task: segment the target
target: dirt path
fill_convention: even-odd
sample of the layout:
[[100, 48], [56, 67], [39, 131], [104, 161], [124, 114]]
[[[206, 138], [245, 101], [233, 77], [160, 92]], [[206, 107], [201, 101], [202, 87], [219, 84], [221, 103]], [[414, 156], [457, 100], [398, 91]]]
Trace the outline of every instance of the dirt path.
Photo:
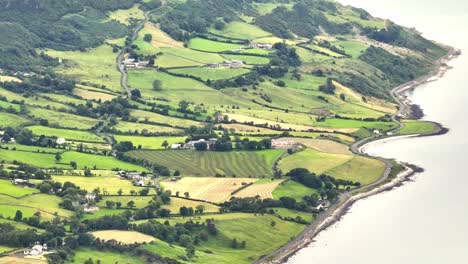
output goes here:
[[[398, 175], [395, 179], [387, 183], [392, 169], [392, 165], [389, 160], [379, 157], [372, 157], [385, 163], [386, 168], [381, 177], [376, 181], [370, 184], [348, 192], [341, 194], [337, 202], [326, 211], [320, 214], [302, 233], [287, 244], [268, 255], [253, 263], [258, 264], [262, 263], [277, 264], [284, 263], [291, 256], [301, 249], [309, 245], [319, 233], [338, 221], [348, 210], [350, 206], [359, 200], [382, 192], [390, 190], [400, 185], [411, 177], [417, 170], [415, 166], [404, 164], [406, 170]], [[451, 47], [447, 55], [435, 62], [435, 69], [426, 75], [396, 87], [391, 90], [391, 94], [399, 106], [399, 110], [392, 118], [393, 121], [399, 123], [399, 127], [390, 132], [395, 132], [403, 128], [404, 124], [399, 121], [398, 114], [407, 114], [410, 109], [410, 104], [404, 94], [407, 91], [413, 89], [418, 86], [430, 82], [431, 77], [438, 76], [442, 76], [447, 70], [446, 63], [459, 55], [459, 51]], [[381, 139], [386, 137], [377, 137], [373, 136], [361, 140], [353, 144], [350, 149], [354, 154], [369, 157], [371, 157], [363, 152], [362, 149], [367, 143]], [[443, 129], [440, 125], [438, 130], [430, 135], [440, 134]]]

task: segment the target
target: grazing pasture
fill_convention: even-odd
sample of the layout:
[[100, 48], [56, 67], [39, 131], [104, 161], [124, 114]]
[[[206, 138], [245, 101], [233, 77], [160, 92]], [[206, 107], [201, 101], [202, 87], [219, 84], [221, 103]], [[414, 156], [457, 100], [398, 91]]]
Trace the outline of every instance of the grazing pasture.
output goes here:
[[172, 117], [155, 113], [146, 111], [138, 110], [132, 110], [131, 113], [132, 116], [137, 118], [139, 122], [151, 122], [161, 124], [165, 124], [169, 126], [187, 128], [191, 126], [201, 126], [201, 123], [192, 120]]
[[133, 134], [135, 133], [140, 134], [147, 132], [148, 133], [165, 133], [178, 134], [182, 132], [182, 130], [166, 126], [162, 126], [140, 123], [136, 123], [123, 121], [119, 121], [117, 125], [113, 126], [112, 128], [122, 133], [126, 133]]
[[216, 80], [231, 79], [235, 77], [243, 75], [249, 72], [249, 69], [239, 68], [235, 69], [225, 68], [220, 68], [198, 67], [192, 68], [186, 68], [176, 69], [170, 70], [170, 72], [180, 74], [184, 74], [201, 78], [206, 81], [211, 80]]
[[354, 157], [351, 155], [334, 154], [322, 152], [314, 149], [305, 149], [305, 150], [298, 152], [286, 157], [279, 162], [279, 166], [283, 172], [288, 172], [295, 168], [305, 168], [312, 172], [319, 174], [324, 173], [334, 168], [344, 164]]
[[403, 135], [422, 135], [429, 134], [435, 131], [436, 127], [435, 123], [424, 121], [403, 121], [404, 124], [404, 128], [399, 131], [398, 130], [398, 134]]
[[233, 50], [243, 48], [244, 46], [245, 45], [230, 43], [220, 42], [199, 38], [194, 38], [190, 40], [189, 44], [189, 48], [200, 51], [215, 52], [220, 52]]
[[134, 146], [138, 146], [141, 145], [142, 149], [146, 149], [159, 150], [165, 149], [162, 145], [164, 141], [167, 141], [169, 145], [181, 143], [185, 143], [186, 136], [174, 137], [153, 137], [133, 136], [117, 135], [113, 137], [119, 142], [128, 141], [132, 142]]
[[[81, 188], [91, 192], [96, 188], [100, 188], [101, 192], [106, 192], [110, 195], [117, 195], [119, 190], [122, 189], [124, 195], [130, 195], [131, 190], [137, 191], [141, 190], [141, 187], [137, 187], [132, 185], [131, 181], [119, 178], [114, 176], [110, 177], [94, 177], [72, 176], [52, 176], [53, 180], [59, 182], [71, 182], [75, 184]], [[155, 194], [154, 189], [151, 189], [150, 194]]]
[[0, 194], [3, 194], [17, 198], [27, 195], [28, 195], [40, 192], [39, 191], [38, 189], [32, 188], [23, 187], [14, 185], [11, 181], [7, 180], [0, 180]]
[[102, 138], [89, 132], [73, 130], [65, 129], [60, 129], [48, 127], [40, 126], [29, 126], [28, 129], [32, 131], [34, 135], [41, 136], [39, 135], [54, 136], [60, 138], [64, 138], [71, 141], [97, 142], [102, 143], [106, 141]]
[[135, 151], [129, 152], [129, 156], [142, 159], [162, 165], [166, 166], [174, 170], [179, 170], [183, 175], [204, 176], [210, 176], [221, 175], [241, 177], [253, 177], [272, 176], [272, 168], [274, 161], [284, 152], [280, 150], [246, 151], [217, 152], [213, 151], [200, 152], [189, 150], [170, 150], [168, 151]]
[[[144, 28], [140, 31], [137, 40], [133, 43], [138, 46], [137, 52], [144, 55], [148, 55], [155, 54], [159, 52], [161, 48], [165, 47], [174, 48], [183, 48], [183, 43], [175, 40], [171, 38], [168, 34], [162, 31], [159, 27], [160, 26], [148, 21], [144, 26]], [[150, 42], [144, 41], [144, 36], [147, 34], [151, 34], [152, 38]]]
[[39, 211], [41, 218], [49, 219], [53, 218], [53, 216], [56, 212], [61, 217], [71, 217], [73, 214], [73, 212], [62, 208], [59, 205], [61, 198], [57, 196], [44, 194], [33, 194], [29, 195], [19, 198], [14, 198], [10, 196], [2, 195], [0, 193], [0, 211], [3, 217], [7, 217], [14, 218], [17, 210], [19, 210], [23, 213], [23, 217], [30, 217]]
[[121, 9], [114, 11], [109, 14], [109, 20], [115, 20], [127, 26], [129, 26], [133, 20], [142, 20], [146, 17], [144, 17], [144, 13], [139, 7], [139, 5], [134, 5], [132, 8], [128, 9]]
[[84, 263], [90, 259], [88, 258], [92, 258], [92, 260], [104, 264], [113, 264], [117, 263], [124, 264], [144, 264], [146, 263], [144, 259], [127, 253], [119, 252], [118, 253], [109, 251], [101, 250], [96, 250], [88, 248], [80, 248], [75, 251], [75, 255], [69, 260], [67, 260], [66, 264], [79, 263]]
[[31, 111], [30, 115], [36, 118], [44, 119], [48, 120], [50, 125], [55, 125], [59, 127], [66, 128], [76, 129], [81, 130], [85, 130], [90, 129], [99, 123], [99, 120], [93, 119], [88, 117], [80, 116], [62, 112], [59, 112], [35, 107], [30, 109]]
[[124, 244], [144, 243], [148, 243], [154, 240], [155, 238], [151, 236], [141, 233], [134, 231], [112, 230], [105, 230], [101, 231], [96, 231], [91, 233], [94, 237], [107, 241], [111, 240], [115, 240]]
[[275, 199], [279, 199], [282, 197], [290, 197], [296, 199], [296, 201], [300, 201], [302, 200], [304, 196], [309, 196], [314, 193], [318, 192], [314, 189], [307, 187], [302, 184], [295, 181], [289, 180], [283, 182], [272, 192], [274, 200]]
[[289, 142], [293, 142], [301, 144], [309, 148], [312, 148], [321, 152], [324, 152], [334, 154], [340, 154], [344, 155], [353, 154], [349, 151], [348, 146], [345, 145], [334, 141], [321, 139], [299, 138], [282, 138], [278, 140]]
[[13, 114], [2, 112], [0, 112], [0, 128], [13, 127], [18, 127], [29, 122], [31, 121], [23, 117]]
[[78, 168], [84, 169], [84, 167], [91, 168], [95, 168], [101, 170], [116, 170], [114, 169], [133, 171], [146, 171], [146, 169], [140, 166], [118, 160], [117, 158], [110, 156], [95, 155], [91, 154], [84, 153], [71, 151], [67, 151], [62, 154], [62, 158], [61, 163], [69, 164], [72, 161], [76, 161]]
[[98, 101], [100, 100], [104, 102], [106, 101], [110, 101], [115, 98], [116, 98], [116, 96], [108, 93], [100, 92], [91, 90], [76, 88], [73, 90], [73, 94], [79, 96], [84, 99], [89, 100], [94, 100]]
[[179, 192], [181, 196], [186, 192], [188, 192], [190, 197], [191, 198], [213, 202], [222, 202], [228, 200], [232, 192], [240, 188], [245, 184], [257, 181], [256, 179], [246, 178], [207, 178], [189, 177], [185, 177], [175, 182], [169, 181], [160, 182], [165, 190], [170, 190], [174, 194]]
[[213, 33], [227, 37], [234, 38], [249, 40], [253, 40], [259, 38], [271, 36], [273, 35], [254, 25], [243, 22], [237, 21], [233, 21], [226, 25], [224, 29], [219, 31], [220, 30], [211, 30]]
[[47, 50], [46, 52], [49, 56], [63, 59], [65, 62], [56, 69], [58, 72], [82, 82], [88, 82], [99, 85], [103, 85], [109, 89], [116, 91], [121, 91], [120, 82], [120, 74], [117, 69], [115, 60], [116, 60], [117, 55], [112, 52], [112, 47], [108, 45], [103, 45], [96, 48], [90, 49], [85, 52], [75, 51], [67, 51]]

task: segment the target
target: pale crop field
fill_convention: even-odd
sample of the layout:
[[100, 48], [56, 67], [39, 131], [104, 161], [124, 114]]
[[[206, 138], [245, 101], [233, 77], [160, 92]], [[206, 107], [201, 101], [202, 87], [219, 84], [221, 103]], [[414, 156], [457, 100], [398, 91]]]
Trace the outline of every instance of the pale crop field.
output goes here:
[[298, 143], [303, 145], [309, 148], [312, 148], [319, 151], [334, 154], [339, 154], [346, 155], [353, 154], [349, 151], [348, 146], [345, 145], [334, 141], [321, 139], [299, 138], [281, 138], [280, 141], [282, 141], [289, 142], [287, 141]]
[[269, 180], [268, 182], [256, 183], [238, 192], [234, 195], [233, 196], [238, 198], [253, 197], [260, 196], [262, 199], [273, 198], [273, 192], [278, 186], [280, 184], [284, 181], [282, 180], [275, 180], [273, 181]]
[[120, 9], [109, 14], [109, 20], [115, 20], [125, 25], [130, 25], [131, 19], [143, 20], [145, 17], [144, 18], [144, 13], [139, 7], [139, 5], [134, 5], [132, 8], [128, 9]]
[[77, 88], [76, 87], [73, 91], [74, 94], [88, 100], [94, 100], [98, 101], [100, 100], [104, 102], [106, 101], [110, 101], [116, 97], [116, 96], [111, 94], [100, 92], [83, 89]]
[[115, 240], [124, 244], [143, 243], [148, 243], [154, 240], [155, 240], [155, 238], [151, 236], [141, 233], [134, 231], [111, 230], [106, 230], [102, 231], [97, 231], [90, 233], [97, 238], [107, 241], [111, 240]]
[[178, 191], [180, 196], [183, 196], [185, 192], [189, 192], [190, 198], [214, 202], [222, 202], [226, 200], [230, 197], [232, 192], [242, 187], [242, 183], [246, 184], [255, 182], [258, 179], [246, 178], [207, 178], [189, 177], [185, 177], [180, 180], [175, 182], [168, 181], [160, 182], [166, 190], [170, 190], [174, 194]]

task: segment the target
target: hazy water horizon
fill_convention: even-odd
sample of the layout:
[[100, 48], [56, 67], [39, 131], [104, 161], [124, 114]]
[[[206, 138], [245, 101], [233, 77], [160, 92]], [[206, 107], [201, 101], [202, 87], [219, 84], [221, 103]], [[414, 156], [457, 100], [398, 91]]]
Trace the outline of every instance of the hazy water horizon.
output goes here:
[[[468, 92], [465, 88], [468, 78], [468, 58], [463, 55], [450, 63], [454, 68], [448, 72], [444, 78], [416, 89], [410, 98], [422, 107], [426, 115], [424, 119], [439, 122], [449, 128], [450, 132], [443, 136], [435, 137], [400, 139], [384, 143], [373, 144], [367, 148], [369, 154], [410, 162], [424, 168], [425, 172], [417, 175], [414, 180], [395, 190], [362, 200], [355, 204], [341, 221], [319, 235], [316, 242], [296, 254], [288, 263], [297, 264], [314, 263], [319, 264], [346, 263], [413, 264], [468, 263], [468, 192], [466, 188], [468, 181], [463, 165], [468, 164], [468, 127], [465, 120], [465, 104], [468, 100]], [[375, 16], [389, 19], [404, 26], [413, 27], [424, 33], [427, 38], [468, 51], [468, 41], [465, 27], [468, 23], [468, 1], [456, 0], [439, 1], [367, 0], [341, 0], [340, 2], [365, 9]]]

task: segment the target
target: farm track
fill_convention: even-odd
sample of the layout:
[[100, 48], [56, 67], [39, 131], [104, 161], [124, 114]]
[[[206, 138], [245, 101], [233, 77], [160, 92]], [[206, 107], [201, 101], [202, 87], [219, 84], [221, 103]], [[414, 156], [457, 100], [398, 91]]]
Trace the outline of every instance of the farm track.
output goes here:
[[[340, 219], [356, 201], [382, 192], [390, 190], [400, 185], [416, 172], [411, 165], [401, 164], [407, 169], [403, 172], [401, 172], [395, 180], [388, 182], [391, 171], [393, 166], [389, 160], [379, 157], [373, 157], [363, 152], [362, 148], [368, 143], [385, 138], [372, 136], [361, 140], [353, 144], [350, 149], [354, 154], [366, 157], [370, 157], [384, 162], [386, 167], [384, 172], [378, 180], [372, 183], [342, 194], [340, 196], [337, 202], [333, 205], [325, 212], [321, 214], [298, 236], [282, 247], [254, 262], [256, 264], [264, 264], [262, 263], [277, 264], [284, 263], [293, 255], [298, 251], [312, 243], [314, 238], [321, 232], [340, 220]], [[399, 127], [390, 132], [396, 132], [402, 129], [404, 125], [397, 117], [398, 113], [407, 113], [410, 109], [410, 105], [406, 104], [404, 93], [428, 82], [430, 78], [444, 74], [446, 62], [458, 56], [460, 51], [453, 48], [452, 47], [446, 55], [435, 62], [435, 69], [429, 73], [416, 79], [396, 87], [391, 90], [391, 95], [399, 105], [399, 112], [391, 117], [393, 121], [399, 123]], [[441, 134], [446, 130], [438, 124], [438, 130], [428, 136]]]

